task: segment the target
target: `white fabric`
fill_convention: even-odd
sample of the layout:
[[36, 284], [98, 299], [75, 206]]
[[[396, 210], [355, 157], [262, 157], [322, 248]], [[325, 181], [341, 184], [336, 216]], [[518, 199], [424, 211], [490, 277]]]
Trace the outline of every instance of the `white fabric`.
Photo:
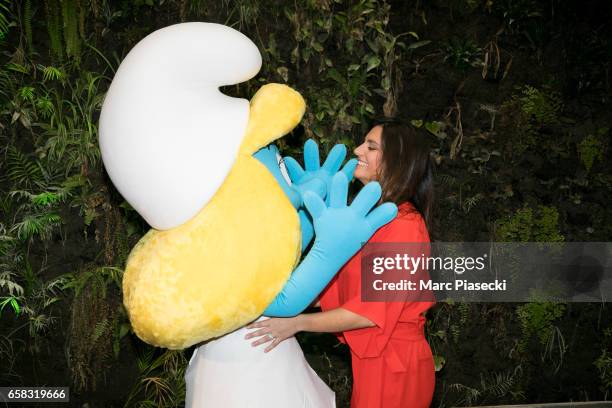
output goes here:
[[233, 165], [247, 128], [250, 109], [248, 100], [227, 96], [218, 91], [220, 86], [241, 83], [255, 76], [260, 69], [262, 60], [257, 46], [246, 36], [229, 27], [214, 23], [191, 22], [173, 25], [155, 31], [140, 41], [126, 56], [119, 67], [108, 90], [100, 113], [99, 138], [102, 160], [112, 182], [129, 204], [155, 229], [164, 230], [179, 226], [193, 217], [209, 202], [223, 182]]
[[335, 408], [335, 394], [317, 375], [307, 362], [297, 340], [293, 337], [284, 341], [269, 353], [264, 353], [265, 346], [252, 347], [250, 343], [256, 339], [245, 340], [244, 336], [252, 330], [241, 329], [206, 343], [196, 349], [191, 359], [185, 375], [186, 385], [186, 408], [329, 408]]

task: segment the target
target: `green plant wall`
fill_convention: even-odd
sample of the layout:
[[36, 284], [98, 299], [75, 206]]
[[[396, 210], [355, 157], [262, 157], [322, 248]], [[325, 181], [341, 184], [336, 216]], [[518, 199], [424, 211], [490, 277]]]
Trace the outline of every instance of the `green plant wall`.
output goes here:
[[[610, 10], [605, 1], [386, 0], [218, 0], [0, 0], [0, 385], [30, 386], [62, 380], [74, 401], [94, 407], [125, 406], [175, 407], [184, 404], [184, 371], [192, 350], [173, 352], [152, 348], [134, 337], [121, 302], [121, 278], [129, 250], [147, 230], [147, 225], [114, 189], [101, 164], [97, 129], [101, 103], [120, 61], [139, 40], [156, 29], [184, 21], [218, 22], [241, 30], [257, 44], [263, 57], [263, 69], [254, 79], [222, 91], [249, 99], [262, 83], [283, 82], [300, 91], [308, 103], [302, 125], [278, 144], [284, 154], [300, 157], [304, 140], [314, 138], [326, 152], [337, 142], [352, 148], [359, 143], [375, 118], [395, 115], [426, 129], [431, 138], [436, 165], [436, 198], [431, 237], [439, 241], [612, 241], [610, 138]], [[428, 312], [427, 332], [438, 370], [434, 407], [610, 399], [611, 391], [610, 308], [605, 304], [439, 304]], [[339, 407], [347, 407], [350, 396], [350, 357], [331, 335], [302, 334], [298, 337], [311, 364], [337, 393]]]

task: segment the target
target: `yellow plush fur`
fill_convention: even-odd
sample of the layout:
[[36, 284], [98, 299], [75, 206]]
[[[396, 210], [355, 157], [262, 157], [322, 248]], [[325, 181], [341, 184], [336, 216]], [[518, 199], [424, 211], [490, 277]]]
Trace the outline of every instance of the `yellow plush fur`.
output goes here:
[[300, 229], [298, 215], [278, 183], [265, 167], [252, 156], [255, 151], [291, 131], [301, 120], [306, 105], [299, 93], [284, 85], [269, 84], [262, 87], [251, 100], [248, 127], [234, 165], [223, 184], [208, 204], [193, 219], [178, 227], [167, 231], [150, 230], [136, 245], [129, 256], [123, 281], [124, 304], [135, 332], [142, 340], [150, 344], [171, 349], [181, 349], [234, 330], [257, 318], [282, 288], [299, 259], [300, 249]]

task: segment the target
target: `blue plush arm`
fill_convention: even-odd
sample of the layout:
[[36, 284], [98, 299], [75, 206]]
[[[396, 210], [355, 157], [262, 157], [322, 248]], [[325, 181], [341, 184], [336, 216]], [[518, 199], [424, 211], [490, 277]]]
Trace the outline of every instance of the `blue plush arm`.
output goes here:
[[305, 258], [294, 271], [292, 275], [283, 288], [283, 289], [266, 309], [263, 314], [269, 317], [288, 317], [297, 315], [307, 308], [314, 300], [319, 293], [321, 293], [327, 284], [335, 275], [342, 266], [339, 262], [325, 263], [326, 257], [325, 252], [314, 246]]
[[300, 223], [302, 241], [301, 244], [301, 254], [305, 251], [314, 236], [314, 227], [310, 216], [304, 209], [300, 209], [298, 212]]
[[376, 230], [393, 219], [397, 213], [397, 208], [394, 204], [385, 203], [370, 211], [380, 199], [381, 193], [380, 186], [375, 182], [367, 184], [359, 193], [350, 206], [347, 206], [348, 181], [344, 173], [339, 172], [332, 179], [329, 195], [329, 208], [320, 197], [311, 192], [305, 192], [303, 200], [314, 221], [315, 241], [312, 248], [295, 270], [281, 292], [265, 310], [264, 315], [272, 317], [285, 317], [297, 315], [307, 308], [346, 262], [360, 249], [363, 243], [367, 242]]

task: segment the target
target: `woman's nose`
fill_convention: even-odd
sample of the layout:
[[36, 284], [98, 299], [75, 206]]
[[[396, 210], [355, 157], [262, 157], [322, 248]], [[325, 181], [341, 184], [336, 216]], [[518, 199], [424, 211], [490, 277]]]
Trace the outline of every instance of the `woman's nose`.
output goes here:
[[353, 152], [356, 156], [360, 156], [359, 155], [360, 148], [364, 145], [360, 145], [356, 147], [353, 151]]

